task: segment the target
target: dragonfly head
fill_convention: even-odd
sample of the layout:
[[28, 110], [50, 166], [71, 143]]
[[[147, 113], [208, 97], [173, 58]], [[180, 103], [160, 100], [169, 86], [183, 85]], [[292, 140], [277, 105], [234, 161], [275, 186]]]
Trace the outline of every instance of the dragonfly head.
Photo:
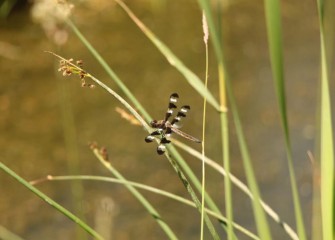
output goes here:
[[157, 120], [153, 120], [150, 122], [150, 126], [154, 128], [157, 126]]

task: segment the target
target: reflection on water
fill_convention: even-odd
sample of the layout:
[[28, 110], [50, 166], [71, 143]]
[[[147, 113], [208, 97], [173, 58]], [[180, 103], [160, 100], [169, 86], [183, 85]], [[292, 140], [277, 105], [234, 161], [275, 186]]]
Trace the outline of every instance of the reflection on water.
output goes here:
[[[15, 12], [0, 26], [1, 46], [0, 70], [2, 74], [0, 85], [0, 130], [1, 160], [26, 179], [35, 179], [48, 175], [86, 174], [95, 175], [109, 175], [95, 158], [87, 146], [88, 142], [95, 141], [107, 147], [111, 161], [126, 178], [164, 189], [188, 198], [183, 187], [164, 157], [157, 156], [153, 147], [144, 143], [146, 132], [122, 119], [114, 110], [121, 105], [102, 90], [82, 88], [76, 78], [60, 78], [55, 70], [57, 60], [42, 51], [51, 49], [67, 58], [83, 59], [87, 70], [122, 95], [121, 90], [111, 81], [77, 38], [71, 32], [67, 43], [60, 50], [46, 37], [40, 27], [32, 23], [27, 10]], [[265, 200], [290, 224], [294, 223], [293, 210], [285, 153], [266, 45], [266, 37], [263, 8], [262, 4], [252, 4], [247, 1], [240, 1], [228, 6], [223, 15], [223, 27], [229, 71], [231, 76], [252, 158]], [[107, 4], [105, 8], [94, 9], [89, 5], [75, 7], [75, 21], [86, 37], [97, 49], [154, 118], [164, 115], [167, 97], [173, 92], [179, 92], [183, 102], [191, 104], [192, 110], [183, 127], [186, 132], [196, 136], [201, 136], [202, 101], [200, 97], [185, 82], [180, 74], [169, 66], [167, 62], [117, 6]], [[313, 149], [315, 118], [316, 86], [319, 72], [317, 18], [314, 4], [284, 3], [283, 12], [285, 59], [290, 123], [298, 183], [301, 188], [303, 207], [307, 226], [310, 226], [310, 165], [306, 152]], [[50, 182], [37, 186], [58, 202], [72, 211], [81, 210], [90, 226], [98, 225], [103, 220], [113, 222], [110, 239], [159, 239], [164, 238], [161, 230], [130, 193], [121, 186], [96, 182], [83, 182], [83, 196], [79, 199], [72, 199], [70, 182]], [[1, 195], [0, 202], [0, 221], [3, 226], [27, 239], [47, 239], [51, 235], [56, 239], [72, 239], [75, 235], [75, 225], [3, 173], [0, 176]], [[200, 77], [204, 76], [204, 49], [202, 45], [201, 12], [194, 1], [170, 2], [158, 12], [152, 11], [150, 4], [134, 4], [130, 6], [147, 25]], [[153, 194], [144, 193], [159, 211], [180, 239], [197, 239], [199, 232], [199, 217], [197, 211]], [[207, 154], [220, 163], [220, 138], [218, 134], [219, 124], [216, 112], [209, 107], [207, 128], [208, 138]], [[249, 200], [238, 189], [234, 194], [236, 221], [255, 231]], [[208, 169], [208, 190], [223, 208], [223, 188], [222, 178]], [[233, 172], [244, 182], [243, 169], [234, 130], [231, 122], [231, 152]], [[217, 97], [216, 67], [213, 53], [211, 53], [210, 88]], [[187, 161], [197, 174], [201, 174], [199, 162], [185, 155]], [[273, 225], [274, 239], [285, 239], [286, 236], [278, 226]], [[117, 211], [110, 213], [101, 209], [102, 204], [115, 206]], [[72, 117], [75, 128], [68, 128], [64, 136], [64, 130]], [[78, 159], [78, 165], [72, 163], [69, 159]], [[68, 105], [64, 106], [64, 91], [68, 94], [65, 98]], [[198, 145], [191, 145], [200, 150]], [[76, 131], [68, 135], [69, 131]]]

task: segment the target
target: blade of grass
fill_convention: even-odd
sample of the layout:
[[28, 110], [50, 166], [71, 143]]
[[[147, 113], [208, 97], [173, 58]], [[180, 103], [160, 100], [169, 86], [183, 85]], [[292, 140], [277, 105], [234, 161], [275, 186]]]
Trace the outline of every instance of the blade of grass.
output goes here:
[[[221, 136], [222, 152], [223, 166], [227, 172], [230, 172], [230, 163], [229, 140], [228, 117], [227, 111], [223, 111], [225, 112], [220, 112]], [[228, 221], [228, 229], [227, 234], [228, 240], [234, 239], [234, 234], [232, 224], [234, 220], [233, 215], [233, 200], [231, 182], [230, 178], [226, 175], [224, 181], [225, 201], [225, 205], [226, 213]], [[226, 91], [224, 85], [225, 80], [224, 73], [223, 64], [219, 64], [218, 68], [219, 74], [220, 92], [220, 96], [224, 96], [219, 99], [221, 99], [220, 103], [222, 109], [228, 109], [225, 105], [226, 100], [225, 97], [225, 93], [222, 93]]]
[[[315, 240], [322, 239], [322, 225], [321, 216], [322, 218], [321, 209], [321, 205], [320, 178], [321, 180], [320, 171], [320, 166], [319, 162], [316, 161], [312, 153], [313, 152], [307, 151], [311, 163], [312, 177], [312, 182], [313, 186], [312, 193], [313, 191], [312, 205], [312, 209], [311, 230], [311, 238], [309, 239]], [[320, 141], [315, 141], [318, 142]]]
[[318, 8], [320, 32], [321, 63], [321, 107], [320, 136], [321, 140], [320, 144], [321, 178], [321, 201], [322, 223], [322, 227], [323, 239], [335, 239], [334, 212], [335, 206], [334, 197], [334, 153], [333, 134], [331, 110], [331, 105], [329, 89], [329, 74], [327, 58], [327, 50], [325, 28], [325, 7], [326, 1], [318, 0]]
[[0, 239], [7, 240], [5, 239], [12, 240], [22, 240], [24, 239], [19, 236], [18, 236], [10, 231], [4, 227], [0, 225]]
[[40, 191], [38, 189], [22, 178], [9, 168], [1, 162], [0, 163], [0, 168], [8, 174], [14, 178], [21, 184], [47, 203], [48, 204], [53, 207], [58, 211], [60, 212], [77, 224], [84, 230], [96, 239], [100, 240], [104, 239], [96, 232], [90, 227], [80, 219], [69, 211]]
[[1, 1], [0, 4], [0, 18], [5, 19], [6, 19], [11, 12], [15, 6], [15, 5], [17, 2], [17, 0], [4, 0], [6, 1]]
[[233, 94], [229, 81], [227, 81], [227, 90], [231, 106], [231, 111], [233, 115], [234, 121], [236, 128], [236, 132], [242, 156], [243, 163], [245, 170], [248, 185], [252, 193], [253, 197], [252, 205], [253, 205], [254, 216], [256, 223], [257, 228], [260, 238], [266, 240], [271, 239], [271, 235], [267, 220], [263, 209], [261, 206], [260, 201], [261, 199], [255, 175], [250, 157], [249, 151], [247, 145], [243, 131], [242, 126]]
[[288, 166], [294, 206], [295, 214], [295, 218], [298, 234], [301, 240], [306, 240], [306, 233], [304, 225], [300, 202], [296, 180], [292, 155], [289, 130], [287, 116], [285, 94], [285, 86], [284, 77], [282, 49], [282, 39], [280, 19], [280, 6], [278, 0], [265, 0], [265, 5], [266, 21], [268, 37], [271, 62], [272, 69], [274, 81], [275, 81], [276, 93], [280, 111], [281, 121], [284, 133], [286, 153], [287, 154]]

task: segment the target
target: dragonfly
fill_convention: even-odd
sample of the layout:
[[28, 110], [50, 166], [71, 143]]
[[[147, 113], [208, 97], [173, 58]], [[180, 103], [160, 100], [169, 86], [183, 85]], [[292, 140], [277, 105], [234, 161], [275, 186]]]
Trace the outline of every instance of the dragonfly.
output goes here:
[[172, 133], [176, 133], [180, 136], [197, 143], [201, 143], [201, 140], [198, 139], [180, 130], [180, 125], [178, 125], [182, 118], [185, 118], [188, 111], [190, 111], [190, 106], [186, 105], [182, 106], [175, 116], [171, 121], [169, 120], [173, 114], [174, 110], [177, 109], [176, 104], [180, 96], [176, 93], [172, 93], [169, 98], [169, 102], [167, 111], [163, 120], [153, 120], [150, 122], [150, 126], [155, 129], [152, 133], [145, 138], [145, 142], [149, 143], [154, 141], [155, 138], [160, 138], [160, 142], [157, 148], [157, 153], [160, 155], [164, 154], [166, 150], [166, 144], [169, 144], [171, 141], [167, 139], [171, 136]]

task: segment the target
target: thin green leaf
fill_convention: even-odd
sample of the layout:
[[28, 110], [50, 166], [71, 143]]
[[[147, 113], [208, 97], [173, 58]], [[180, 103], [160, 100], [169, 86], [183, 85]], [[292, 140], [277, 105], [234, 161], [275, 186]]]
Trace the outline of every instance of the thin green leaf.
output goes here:
[[321, 162], [321, 201], [322, 223], [322, 227], [323, 239], [334, 239], [335, 235], [334, 216], [334, 194], [334, 153], [333, 134], [331, 110], [329, 83], [327, 55], [327, 49], [325, 29], [325, 7], [326, 1], [318, 0], [318, 7], [320, 31], [321, 57], [321, 102], [320, 141], [320, 148], [321, 154], [320, 158]]
[[0, 225], [0, 239], [7, 240], [5, 239], [12, 240], [22, 240], [24, 239], [19, 236], [18, 236], [10, 231], [4, 227]]
[[249, 152], [247, 146], [244, 135], [239, 115], [237, 111], [237, 108], [231, 87], [228, 82], [227, 86], [228, 94], [230, 101], [233, 116], [236, 127], [236, 131], [237, 135], [242, 156], [242, 158], [246, 174], [248, 185], [251, 191], [254, 198], [252, 201], [254, 214], [255, 219], [258, 232], [260, 238], [266, 240], [271, 239], [271, 235], [267, 220], [263, 209], [261, 206], [260, 201], [261, 199], [256, 179], [252, 165]]
[[[202, 181], [201, 202], [201, 238], [199, 239], [203, 240], [204, 236], [203, 226], [204, 224], [204, 220], [205, 198], [205, 191], [206, 181], [205, 156], [206, 128], [206, 114], [207, 100], [205, 96], [204, 98], [203, 109], [202, 130]], [[202, 17], [202, 22], [203, 30], [204, 38], [203, 36], [205, 47], [206, 56], [205, 61], [205, 87], [207, 90], [208, 86], [208, 43], [209, 31], [207, 22], [205, 14], [203, 12]]]

